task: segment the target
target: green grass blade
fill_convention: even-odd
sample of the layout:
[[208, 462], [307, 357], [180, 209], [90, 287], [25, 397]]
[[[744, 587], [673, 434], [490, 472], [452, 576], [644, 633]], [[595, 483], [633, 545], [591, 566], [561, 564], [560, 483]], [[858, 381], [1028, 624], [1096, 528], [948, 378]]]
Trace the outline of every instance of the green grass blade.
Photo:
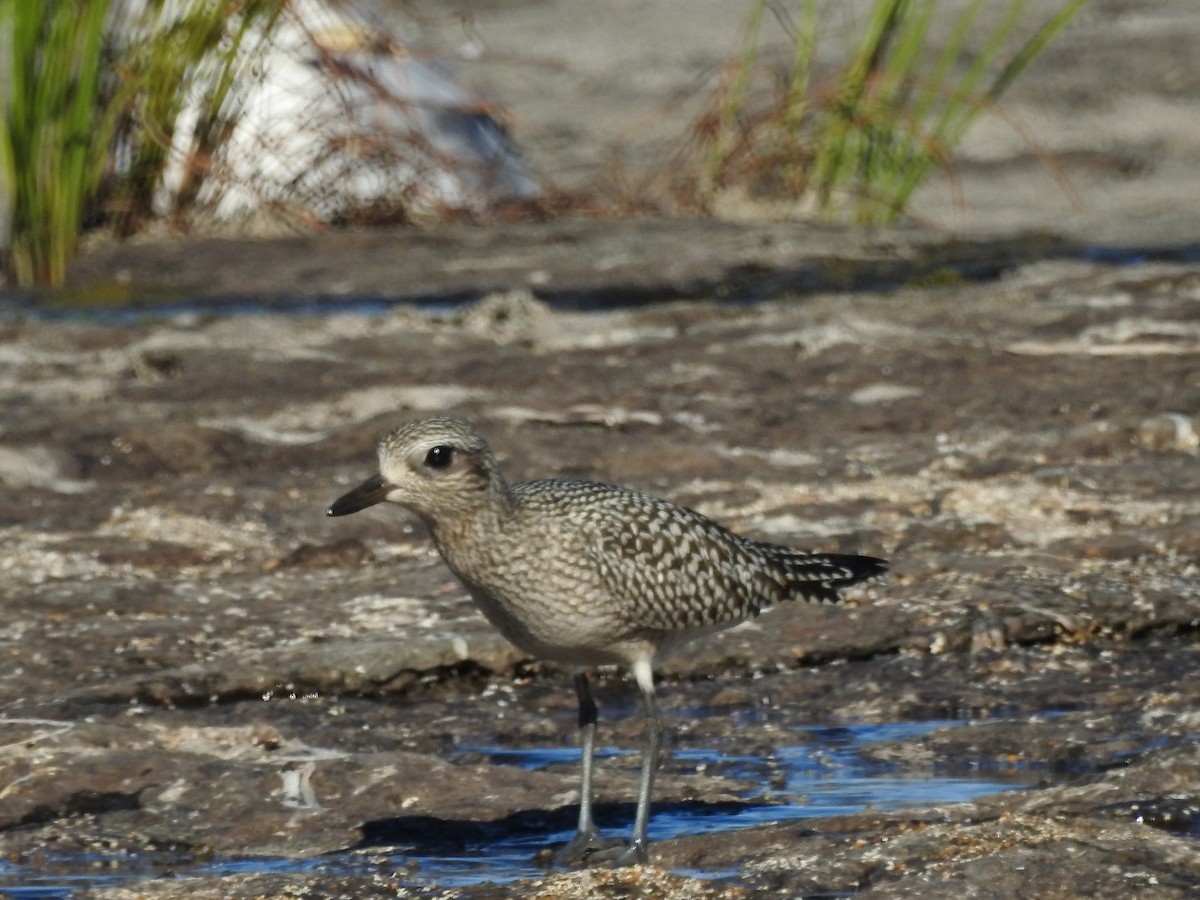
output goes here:
[[[183, 0], [179, 3], [151, 0], [139, 7], [110, 0], [0, 0], [0, 25], [9, 51], [2, 63], [6, 94], [0, 107], [0, 183], [9, 202], [9, 245], [4, 263], [12, 280], [20, 284], [60, 281], [86, 218], [111, 200], [113, 211], [124, 208], [132, 219], [147, 212], [165, 164], [175, 122], [187, 91], [194, 87], [207, 95], [210, 151], [223, 136], [221, 115], [233, 82], [244, 73], [245, 58], [239, 53], [252, 34], [265, 41], [287, 0]], [[125, 128], [131, 163], [114, 188], [110, 157], [118, 132]], [[109, 59], [108, 28], [127, 36], [119, 59]]]
[[770, 0], [755, 0], [750, 10], [743, 30], [741, 50], [733, 64], [723, 89], [724, 95], [719, 106], [705, 171], [704, 192], [709, 193], [720, 179], [720, 172], [728, 167], [732, 148], [737, 142], [738, 122], [745, 108], [747, 94], [758, 64], [762, 28]]
[[996, 101], [1008, 88], [1016, 77], [1021, 73], [1045, 50], [1048, 45], [1078, 14], [1090, 0], [1069, 0], [1018, 52], [1008, 63], [988, 88], [984, 95], [990, 101]]

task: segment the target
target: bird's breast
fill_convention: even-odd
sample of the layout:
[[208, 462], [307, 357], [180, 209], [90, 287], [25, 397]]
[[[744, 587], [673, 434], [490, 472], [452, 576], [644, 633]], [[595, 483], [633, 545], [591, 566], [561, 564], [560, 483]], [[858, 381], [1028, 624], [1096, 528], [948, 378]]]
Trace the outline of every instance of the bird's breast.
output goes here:
[[533, 656], [574, 665], [590, 665], [625, 662], [622, 645], [629, 639], [629, 628], [594, 567], [586, 564], [585, 550], [570, 545], [570, 536], [562, 532], [528, 535], [507, 530], [502, 523], [492, 523], [477, 529], [434, 532], [435, 541], [450, 570], [459, 578], [484, 616], [507, 640]]

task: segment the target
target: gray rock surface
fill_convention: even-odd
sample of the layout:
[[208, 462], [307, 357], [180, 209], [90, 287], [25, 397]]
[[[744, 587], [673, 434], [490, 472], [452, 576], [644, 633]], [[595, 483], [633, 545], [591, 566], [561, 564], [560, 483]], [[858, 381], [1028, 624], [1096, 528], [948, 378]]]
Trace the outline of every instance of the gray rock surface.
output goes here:
[[[372, 470], [375, 440], [397, 420], [445, 409], [478, 422], [515, 479], [555, 473], [630, 483], [684, 502], [749, 533], [800, 546], [889, 556], [892, 576], [855, 591], [847, 609], [789, 606], [698, 647], [668, 665], [661, 694], [679, 747], [769, 760], [811, 726], [969, 718], [979, 723], [871, 746], [865, 753], [920, 778], [987, 770], [1036, 787], [970, 803], [658, 841], [653, 860], [699, 894], [864, 890], [896, 895], [1046, 879], [1041, 896], [1069, 896], [1081, 877], [1104, 897], [1141, 880], [1181, 896], [1197, 877], [1193, 770], [1200, 587], [1195, 429], [1200, 269], [1188, 262], [1117, 266], [1059, 260], [1015, 266], [998, 280], [872, 291], [788, 293], [751, 305], [700, 299], [601, 312], [556, 311], [516, 288], [460, 310], [301, 315], [184, 313], [122, 325], [12, 318], [2, 325], [4, 597], [0, 843], [22, 866], [89, 851], [171, 859], [181, 873], [210, 855], [358, 860], [342, 873], [225, 874], [136, 885], [159, 896], [344, 890], [358, 895], [438, 885], [383, 858], [365, 875], [372, 846], [434, 856], [489, 836], [570, 828], [574, 764], [516, 768], [477, 748], [571, 748], [574, 728], [567, 674], [523, 657], [490, 632], [413, 521], [385, 509], [327, 520], [327, 503]], [[679, 755], [663, 767], [660, 805], [722, 810], [730, 804], [796, 802], [744, 770]], [[636, 875], [556, 874], [506, 891], [613, 890], [611, 879], [648, 878], [648, 897], [685, 889], [654, 867]], [[605, 743], [636, 748], [640, 730], [630, 690], [615, 678], [601, 684]], [[604, 761], [599, 779], [602, 822], [625, 822], [636, 774], [619, 758]], [[454, 273], [453, 232], [443, 236], [443, 265]], [[918, 254], [895, 236], [898, 256]]]

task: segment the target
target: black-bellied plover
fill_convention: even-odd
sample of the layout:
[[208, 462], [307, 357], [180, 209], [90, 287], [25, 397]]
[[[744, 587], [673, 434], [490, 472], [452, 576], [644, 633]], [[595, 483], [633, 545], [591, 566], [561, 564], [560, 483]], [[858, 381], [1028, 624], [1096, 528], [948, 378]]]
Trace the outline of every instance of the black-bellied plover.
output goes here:
[[[652, 683], [654, 667], [689, 640], [735, 625], [780, 600], [838, 603], [840, 588], [886, 572], [884, 560], [866, 556], [806, 553], [740, 536], [698, 513], [635, 490], [587, 481], [546, 479], [508, 486], [488, 445], [469, 424], [453, 418], [437, 417], [402, 425], [379, 443], [379, 473], [334, 502], [327, 515], [342, 517], [386, 500], [406, 507], [423, 519], [444, 559], [491, 623], [510, 641], [530, 655], [572, 666], [578, 698], [582, 769], [578, 830], [558, 859], [612, 860], [621, 864], [647, 861], [650, 800], [663, 732]], [[630, 844], [615, 846], [599, 838], [592, 816], [592, 779], [596, 712], [585, 669], [602, 664], [619, 664], [632, 670], [645, 704], [646, 728], [636, 815]]]

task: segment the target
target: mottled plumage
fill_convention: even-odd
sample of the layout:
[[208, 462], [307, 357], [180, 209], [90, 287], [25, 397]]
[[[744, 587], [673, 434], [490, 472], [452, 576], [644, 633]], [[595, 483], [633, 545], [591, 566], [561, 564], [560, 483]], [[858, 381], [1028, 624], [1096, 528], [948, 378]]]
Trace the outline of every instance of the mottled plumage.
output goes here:
[[596, 712], [584, 674], [576, 674], [584, 755], [584, 782], [579, 831], [567, 850], [572, 854], [617, 858], [618, 862], [645, 861], [649, 799], [661, 731], [653, 696], [653, 667], [690, 639], [734, 625], [780, 601], [796, 599], [825, 603], [839, 602], [838, 589], [885, 572], [885, 561], [871, 557], [831, 554], [810, 554], [740, 536], [696, 512], [631, 489], [585, 481], [545, 479], [508, 486], [486, 442], [464, 421], [441, 417], [405, 424], [384, 438], [379, 447], [380, 473], [332, 504], [329, 515], [345, 515], [386, 500], [412, 509], [425, 523], [449, 567], [461, 579], [484, 614], [506, 638], [530, 654], [581, 668], [613, 662], [632, 668], [647, 706], [647, 741], [637, 819], [631, 845], [615, 856], [600, 851], [591, 815], [591, 753]]

